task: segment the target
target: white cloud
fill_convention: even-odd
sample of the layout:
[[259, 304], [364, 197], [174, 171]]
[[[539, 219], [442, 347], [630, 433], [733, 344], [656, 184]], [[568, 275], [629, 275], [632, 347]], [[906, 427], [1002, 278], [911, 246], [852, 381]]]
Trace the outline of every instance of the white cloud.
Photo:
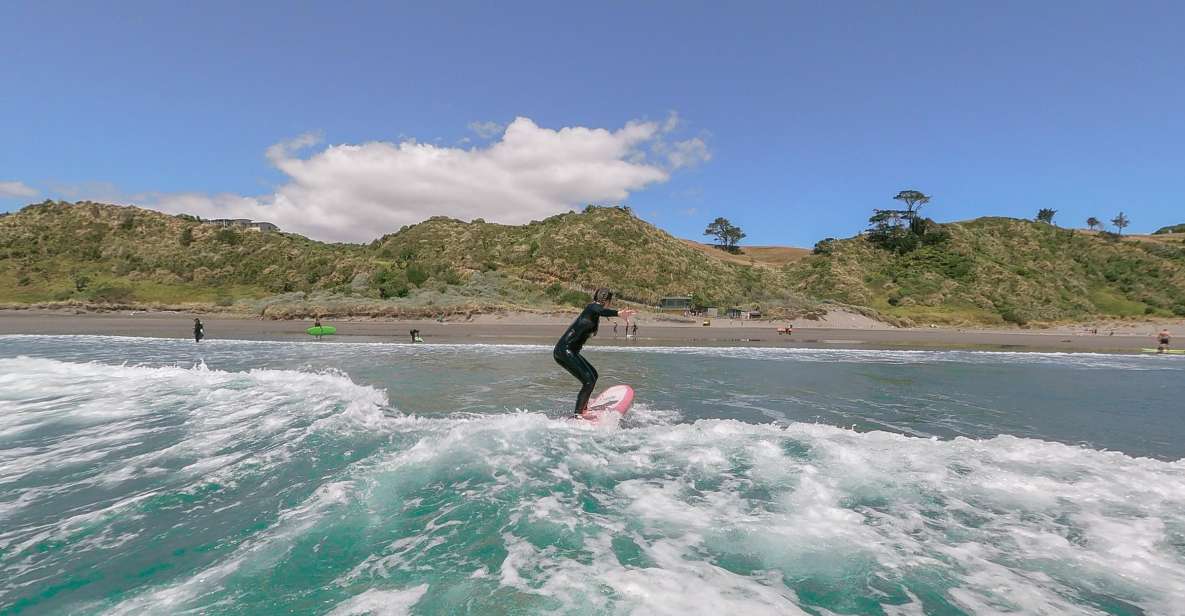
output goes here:
[[505, 127], [498, 123], [492, 121], [480, 122], [474, 122], [469, 123], [468, 128], [481, 137], [487, 139], [500, 135], [504, 131]]
[[711, 160], [711, 154], [705, 142], [700, 137], [687, 140], [677, 142], [672, 145], [667, 153], [667, 160], [670, 167], [676, 169], [693, 166]]
[[19, 181], [0, 181], [0, 197], [13, 197], [17, 198], [28, 197], [33, 197], [37, 195], [39, 191]]
[[278, 143], [271, 146], [266, 150], [266, 155], [269, 161], [277, 164], [281, 161], [289, 157], [296, 152], [303, 149], [321, 143], [321, 137], [313, 133], [306, 133], [284, 142]]
[[483, 147], [464, 149], [414, 141], [332, 145], [303, 159], [294, 152], [320, 142], [316, 136], [304, 135], [268, 148], [267, 159], [290, 178], [273, 195], [254, 197], [192, 193], [143, 196], [142, 204], [171, 212], [183, 212], [208, 217], [243, 217], [274, 222], [283, 229], [326, 240], [365, 241], [436, 215], [519, 224], [591, 203], [625, 201], [629, 193], [669, 179], [671, 171], [711, 158], [707, 147], [700, 138], [668, 145], [663, 139], [664, 129], [678, 123], [632, 122], [617, 130], [568, 126], [557, 130], [540, 127], [522, 116], [506, 126], [500, 140]]
[[668, 133], [672, 132], [678, 128], [681, 123], [681, 119], [677, 111], [671, 110], [663, 124], [663, 132]]

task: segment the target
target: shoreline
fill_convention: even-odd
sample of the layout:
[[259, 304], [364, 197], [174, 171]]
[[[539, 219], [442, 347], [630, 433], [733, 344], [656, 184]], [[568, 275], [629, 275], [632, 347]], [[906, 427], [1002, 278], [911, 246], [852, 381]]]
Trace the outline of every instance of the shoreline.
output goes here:
[[[967, 350], [1025, 352], [1140, 353], [1143, 348], [1156, 348], [1155, 340], [1147, 333], [1087, 333], [1083, 328], [1034, 331], [1016, 330], [960, 330], [948, 328], [896, 328], [852, 322], [849, 327], [807, 327], [797, 319], [792, 336], [776, 333], [786, 323], [714, 320], [712, 326], [655, 319], [646, 314], [638, 320], [638, 337], [627, 338], [622, 327], [615, 336], [611, 321], [603, 322], [598, 336], [590, 340], [588, 346], [670, 346], [936, 350]], [[202, 318], [207, 339], [314, 341], [305, 331], [312, 321], [226, 317], [182, 312], [126, 312], [71, 314], [49, 311], [0, 311], [0, 334], [53, 335], [102, 335], [156, 338], [191, 339], [193, 317]], [[321, 342], [365, 342], [410, 343], [409, 329], [419, 329], [425, 342], [441, 344], [527, 344], [551, 346], [575, 315], [484, 315], [470, 321], [408, 320], [326, 320], [323, 324], [336, 326], [338, 333], [321, 338]], [[1156, 325], [1144, 324], [1143, 329], [1156, 329]]]

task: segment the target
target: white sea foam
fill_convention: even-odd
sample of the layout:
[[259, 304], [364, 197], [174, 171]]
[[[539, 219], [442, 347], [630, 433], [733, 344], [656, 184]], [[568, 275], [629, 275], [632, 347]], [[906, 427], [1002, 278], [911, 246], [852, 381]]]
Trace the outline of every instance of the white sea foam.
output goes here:
[[[497, 500], [507, 493], [522, 494], [518, 505], [511, 506], [499, 536], [508, 553], [496, 576], [501, 584], [524, 593], [550, 597], [575, 610], [603, 604], [598, 585], [642, 613], [684, 613], [696, 604], [721, 613], [790, 613], [796, 599], [783, 580], [812, 579], [823, 585], [849, 585], [857, 572], [873, 581], [848, 590], [875, 597], [878, 584], [897, 588], [901, 614], [929, 579], [949, 579], [949, 587], [937, 584], [950, 606], [979, 613], [1011, 610], [1032, 613], [1091, 613], [1090, 595], [1111, 596], [1154, 613], [1168, 613], [1185, 599], [1185, 570], [1178, 537], [1185, 526], [1185, 462], [1170, 463], [1008, 436], [984, 441], [916, 439], [887, 433], [859, 433], [821, 425], [762, 426], [715, 420], [604, 433], [575, 422], [555, 422], [531, 414], [458, 420], [419, 421], [415, 428], [426, 433], [411, 450], [390, 455], [367, 474], [380, 484], [397, 473], [400, 492], [421, 493], [465, 468], [497, 479], [466, 498]], [[347, 578], [350, 583], [429, 565], [427, 534], [409, 536], [357, 567]], [[612, 537], [628, 537], [644, 555], [647, 565], [624, 566], [611, 544]], [[579, 545], [572, 554], [538, 542], [534, 532]], [[581, 511], [580, 491], [594, 496], [605, 508], [593, 514]], [[718, 563], [733, 559], [746, 560], [754, 571], [743, 575]]]
[[[485, 598], [497, 597], [528, 612], [672, 614], [701, 613], [852, 613], [843, 597], [875, 602], [891, 615], [941, 612], [1082, 614], [1107, 613], [1103, 602], [1155, 614], [1174, 613], [1185, 600], [1185, 460], [1169, 462], [1024, 438], [937, 440], [811, 424], [753, 424], [717, 419], [675, 424], [679, 413], [638, 407], [643, 420], [612, 428], [528, 412], [421, 417], [384, 413], [385, 394], [340, 375], [271, 370], [245, 372], [75, 364], [26, 358], [0, 360], [0, 424], [12, 441], [0, 441], [0, 485], [21, 485], [0, 501], [0, 515], [9, 520], [83, 490], [106, 490], [103, 500], [73, 506], [58, 517], [0, 529], [0, 571], [13, 583], [0, 589], [14, 595], [52, 579], [54, 568], [87, 554], [110, 558], [172, 532], [146, 504], [165, 496], [192, 498], [184, 522], [247, 506], [291, 486], [271, 483], [293, 464], [331, 454], [324, 443], [335, 438], [341, 453], [368, 438], [373, 452], [333, 467], [308, 467], [316, 488], [276, 511], [260, 511], [267, 524], [240, 540], [235, 527], [219, 540], [232, 545], [207, 564], [133, 592], [114, 605], [92, 601], [90, 609], [112, 613], [199, 613], [242, 600], [242, 590], [284, 564], [318, 562], [317, 546], [370, 542], [332, 571], [333, 614], [411, 613], [425, 597], [448, 604], [449, 589], [473, 602], [466, 610], [497, 611]], [[233, 502], [198, 498], [211, 483], [235, 494], [235, 485], [256, 486]], [[63, 548], [42, 555], [37, 546], [58, 543]], [[41, 472], [69, 481], [40, 482]]]
[[[340, 438], [370, 432], [383, 416], [385, 393], [356, 385], [340, 375], [261, 370], [239, 374], [198, 368], [113, 366], [98, 364], [76, 364], [36, 358], [0, 358], [0, 567], [0, 597], [21, 588], [32, 588], [67, 558], [92, 560], [137, 541], [151, 541], [151, 532], [135, 520], [150, 520], [171, 509], [193, 521], [203, 514], [202, 496], [214, 492], [230, 493], [242, 479], [253, 485], [285, 464], [314, 434]], [[49, 554], [42, 545], [61, 546]]]
[[410, 613], [410, 609], [417, 603], [428, 589], [427, 583], [405, 590], [380, 590], [374, 589], [368, 590], [338, 605], [327, 616], [401, 616]]

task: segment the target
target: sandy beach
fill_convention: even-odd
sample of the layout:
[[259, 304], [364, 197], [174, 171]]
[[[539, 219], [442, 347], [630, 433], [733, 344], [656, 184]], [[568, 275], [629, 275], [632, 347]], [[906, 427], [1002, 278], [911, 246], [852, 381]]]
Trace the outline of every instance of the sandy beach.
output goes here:
[[[1102, 352], [1135, 352], [1156, 346], [1153, 336], [1166, 323], [1134, 322], [1068, 326], [1039, 330], [1014, 330], [927, 328], [895, 328], [862, 316], [835, 311], [822, 321], [793, 321], [793, 335], [778, 334], [777, 329], [792, 322], [713, 319], [711, 324], [656, 315], [640, 316], [637, 337], [627, 337], [624, 323], [606, 320], [590, 345], [739, 346], [826, 348], [967, 349], [1021, 351]], [[173, 338], [190, 338], [194, 316], [202, 318], [208, 340], [222, 339], [311, 341], [305, 330], [312, 321], [276, 320], [179, 312], [121, 312], [75, 314], [63, 311], [33, 310], [0, 310], [0, 334], [104, 335]], [[527, 344], [550, 345], [572, 319], [572, 315], [511, 314], [507, 315], [478, 315], [468, 320], [336, 320], [323, 323], [337, 327], [336, 335], [324, 337], [322, 342], [410, 342], [409, 331], [417, 328], [426, 342], [449, 344]], [[1166, 324], [1185, 346], [1185, 323]]]

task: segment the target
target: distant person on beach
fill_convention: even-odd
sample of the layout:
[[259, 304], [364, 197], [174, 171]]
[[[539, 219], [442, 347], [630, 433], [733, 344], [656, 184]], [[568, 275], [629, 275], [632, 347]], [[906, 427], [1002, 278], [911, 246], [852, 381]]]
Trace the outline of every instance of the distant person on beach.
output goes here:
[[613, 334], [616, 338], [618, 331], [618, 324], [615, 320], [613, 326]]
[[635, 321], [632, 325], [632, 334], [636, 339], [637, 335], [637, 322]]
[[424, 341], [420, 334], [420, 330], [416, 329], [412, 329], [409, 333], [410, 333], [412, 343], [421, 343]]
[[621, 317], [628, 322], [635, 310], [615, 310], [608, 307], [613, 299], [613, 293], [607, 288], [597, 288], [593, 295], [593, 302], [589, 303], [558, 340], [553, 352], [554, 360], [583, 384], [576, 398], [575, 413], [578, 417], [585, 411], [598, 377], [597, 371], [580, 353], [588, 338], [596, 334], [601, 317]]
[[[314, 328], [321, 328], [322, 324], [319, 317], [315, 317]], [[315, 339], [321, 339], [322, 335], [320, 329], [317, 329], [317, 333], [315, 335]]]
[[195, 318], [193, 332], [196, 343], [197, 341], [199, 344], [204, 337], [204, 328], [202, 323], [199, 318]]
[[1158, 341], [1158, 352], [1164, 353], [1169, 350], [1171, 339], [1171, 335], [1167, 328], [1163, 328], [1157, 335]]

